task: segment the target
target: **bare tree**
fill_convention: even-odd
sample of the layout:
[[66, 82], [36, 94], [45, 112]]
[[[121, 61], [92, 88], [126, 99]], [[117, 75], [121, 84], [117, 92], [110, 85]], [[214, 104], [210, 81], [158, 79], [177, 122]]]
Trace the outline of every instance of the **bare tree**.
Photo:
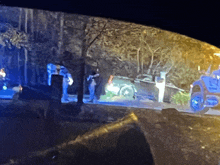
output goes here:
[[153, 49], [149, 46], [150, 45], [146, 43], [148, 47], [150, 52], [151, 52], [151, 60], [149, 68], [147, 73], [150, 74], [151, 72], [152, 67], [154, 60], [155, 53], [161, 48], [159, 47], [155, 50], [151, 50]]
[[[64, 22], [64, 36], [65, 40], [64, 49], [70, 52], [72, 52], [72, 56], [68, 55], [68, 53], [65, 53], [61, 59], [64, 63], [64, 67], [65, 65], [73, 74], [71, 75], [76, 75], [77, 79], [76, 84], [77, 82], [78, 96], [78, 104], [82, 104], [83, 102], [84, 85], [85, 67], [86, 59], [88, 59], [89, 53], [90, 50], [94, 49], [93, 44], [94, 46], [105, 29], [107, 24], [108, 20], [102, 19], [105, 21], [97, 21], [97, 19], [93, 17], [74, 15], [70, 15], [66, 14]], [[68, 37], [71, 36], [73, 37]], [[68, 58], [69, 60], [66, 59]]]
[[58, 45], [58, 59], [60, 56], [62, 51], [63, 39], [63, 35], [64, 21], [64, 14], [62, 11], [60, 14], [60, 31], [59, 36], [60, 34]]
[[[28, 51], [25, 47], [24, 49], [25, 53], [25, 59], [24, 72], [25, 84], [29, 83], [28, 82], [27, 77], [27, 69], [28, 55]], [[25, 33], [28, 33], [28, 9], [25, 9]]]
[[84, 86], [85, 66], [85, 58], [87, 55], [88, 50], [94, 43], [102, 33], [104, 30], [108, 22], [108, 19], [105, 23], [101, 29], [98, 33], [96, 33], [94, 38], [91, 37], [87, 38], [89, 34], [91, 29], [89, 29], [86, 33], [87, 24], [88, 26], [89, 21], [88, 19], [84, 19], [86, 20], [84, 23], [82, 37], [83, 38], [82, 43], [82, 53], [81, 58], [82, 56], [81, 62], [81, 72], [78, 83], [79, 83], [78, 86], [79, 87], [78, 92], [78, 102], [79, 104], [83, 103], [83, 97], [84, 89], [83, 91]]
[[137, 51], [137, 71], [138, 75], [140, 71], [140, 58], [139, 53], [140, 55], [140, 48], [138, 48]]
[[[21, 84], [21, 79], [20, 75], [21, 77], [20, 72], [20, 51], [18, 51], [18, 75], [19, 73], [18, 78], [18, 83]], [[19, 8], [19, 28], [18, 26], [19, 30], [20, 31], [21, 31], [22, 19], [21, 20], [22, 16], [22, 8]]]
[[[13, 46], [14, 46], [19, 49], [22, 47], [29, 50], [31, 49], [31, 46], [29, 42], [29, 37], [27, 33], [23, 32], [18, 29], [14, 28], [13, 26], [9, 24], [5, 24], [4, 26], [6, 27], [7, 31], [3, 33], [0, 34], [0, 41], [4, 41], [2, 42], [6, 43], [1, 45], [6, 46], [10, 48]], [[20, 58], [20, 57], [18, 54], [18, 62], [19, 64]], [[19, 27], [21, 27], [21, 19], [20, 20]], [[21, 18], [22, 10], [20, 13], [20, 18]], [[7, 57], [10, 59], [8, 61], [10, 62], [11, 57]], [[18, 68], [20, 68], [20, 65], [18, 64]], [[19, 82], [20, 84], [20, 79]]]
[[[32, 53], [31, 60], [31, 67], [32, 73], [31, 80], [34, 85], [35, 85], [36, 81], [36, 66], [34, 62], [36, 58], [36, 52], [34, 48], [31, 53]], [[30, 9], [31, 21], [31, 34], [32, 42], [33, 42], [35, 37], [34, 36], [34, 29], [35, 31], [34, 24], [34, 10], [32, 9]]]

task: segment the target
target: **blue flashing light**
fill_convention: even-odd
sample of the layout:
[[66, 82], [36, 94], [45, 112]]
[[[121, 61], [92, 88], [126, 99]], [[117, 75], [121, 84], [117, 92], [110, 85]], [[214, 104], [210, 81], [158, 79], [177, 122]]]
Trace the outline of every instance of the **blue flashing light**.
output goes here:
[[218, 104], [218, 100], [215, 98], [211, 98], [207, 99], [207, 104], [210, 105], [214, 106]]
[[7, 90], [7, 86], [3, 86], [3, 90]]

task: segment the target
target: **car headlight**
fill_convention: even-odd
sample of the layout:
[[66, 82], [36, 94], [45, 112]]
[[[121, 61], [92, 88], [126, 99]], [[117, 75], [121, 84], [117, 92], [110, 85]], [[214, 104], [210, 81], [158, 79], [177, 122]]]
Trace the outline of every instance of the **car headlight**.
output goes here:
[[120, 88], [115, 86], [112, 84], [108, 85], [107, 84], [106, 89], [107, 91], [111, 91], [117, 93], [120, 89]]
[[217, 105], [219, 101], [218, 100], [216, 97], [209, 97], [211, 98], [207, 98], [206, 103], [209, 105], [213, 105], [213, 106]]
[[107, 90], [111, 90], [113, 88], [113, 84], [108, 84], [106, 87]]

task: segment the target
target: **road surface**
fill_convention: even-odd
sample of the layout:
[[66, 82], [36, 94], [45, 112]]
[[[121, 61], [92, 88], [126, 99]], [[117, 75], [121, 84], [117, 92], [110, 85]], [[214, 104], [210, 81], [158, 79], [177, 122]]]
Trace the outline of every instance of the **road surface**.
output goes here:
[[[193, 111], [191, 111], [189, 106], [183, 106], [166, 103], [162, 103], [154, 102], [150, 100], [140, 100], [142, 101], [135, 100], [131, 100], [120, 99], [113, 101], [100, 100], [95, 104], [111, 105], [120, 106], [140, 108], [145, 108], [149, 109], [160, 110], [168, 108], [174, 108], [181, 112], [193, 113]], [[212, 115], [220, 115], [220, 111], [216, 110], [211, 110], [211, 109], [205, 114]], [[69, 95], [69, 102], [77, 102], [77, 95]], [[84, 95], [84, 100], [83, 98], [84, 103], [90, 104], [94, 104], [93, 103], [89, 103], [89, 95]], [[66, 102], [62, 100], [63, 103], [67, 103]]]
[[[134, 100], [129, 100], [118, 98], [116, 99], [113, 100], [115, 101], [100, 100], [96, 102], [96, 104], [111, 105], [128, 107], [143, 108], [148, 108], [157, 110], [161, 110], [167, 108], [174, 108], [182, 112], [193, 113], [190, 109], [189, 107], [185, 106], [173, 105], [175, 104], [162, 103], [154, 102], [150, 100], [140, 100], [142, 101]], [[7, 91], [1, 90], [0, 92], [0, 99], [12, 99], [14, 92], [10, 89], [6, 90]], [[205, 114], [214, 115], [220, 115], [220, 111], [216, 110], [211, 110], [211, 109]], [[69, 95], [69, 102], [77, 102], [77, 95]], [[94, 104], [88, 102], [89, 100], [89, 95], [84, 95], [84, 100], [83, 98], [84, 103], [90, 104]], [[0, 103], [11, 102], [5, 100], [3, 101], [0, 100]], [[63, 103], [67, 103], [68, 102], [66, 101], [62, 100]]]

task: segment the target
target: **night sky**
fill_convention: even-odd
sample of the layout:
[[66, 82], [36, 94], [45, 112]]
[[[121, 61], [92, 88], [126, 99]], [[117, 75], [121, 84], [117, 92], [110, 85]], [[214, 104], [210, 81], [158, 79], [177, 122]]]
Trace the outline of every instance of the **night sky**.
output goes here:
[[187, 0], [183, 1], [165, 0], [115, 0], [108, 1], [104, 0], [89, 0], [91, 1], [83, 0], [76, 1], [72, 0], [53, 1], [47, 0], [30, 1], [20, 0], [16, 1], [8, 0], [2, 0], [0, 3], [9, 6], [15, 6], [22, 7], [35, 8], [53, 11], [61, 11], [71, 13], [75, 13], [94, 16], [98, 16], [115, 19], [138, 23], [149, 26], [152, 26], [186, 35], [193, 38], [212, 44], [220, 48], [220, 17], [219, 10], [220, 6], [218, 2], [214, 3], [208, 1], [204, 1], [206, 2], [195, 0], [191, 1]]

